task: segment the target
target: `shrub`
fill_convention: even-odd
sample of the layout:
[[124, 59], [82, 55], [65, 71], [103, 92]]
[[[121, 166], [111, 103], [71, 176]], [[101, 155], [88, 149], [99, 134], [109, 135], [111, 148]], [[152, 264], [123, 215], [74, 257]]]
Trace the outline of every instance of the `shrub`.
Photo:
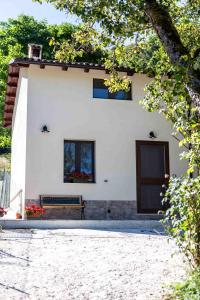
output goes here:
[[7, 136], [0, 136], [0, 148], [10, 148], [11, 146], [11, 137]]
[[162, 221], [169, 235], [173, 237], [179, 247], [188, 259], [190, 264], [193, 268], [200, 267], [200, 191], [200, 176], [194, 178], [190, 178], [187, 176], [179, 178], [173, 176], [170, 180], [168, 190], [166, 191], [163, 203], [170, 202], [170, 207], [165, 213], [165, 217], [163, 221]]

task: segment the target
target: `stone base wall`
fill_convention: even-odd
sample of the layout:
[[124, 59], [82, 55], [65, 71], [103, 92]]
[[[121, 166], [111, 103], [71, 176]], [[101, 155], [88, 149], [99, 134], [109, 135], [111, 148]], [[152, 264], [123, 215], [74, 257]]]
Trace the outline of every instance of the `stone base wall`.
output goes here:
[[95, 201], [88, 200], [85, 204], [85, 212], [84, 210], [85, 215], [85, 219], [90, 220], [129, 220], [133, 218], [137, 211], [136, 210], [136, 201]]
[[[73, 209], [65, 207], [57, 208], [49, 208], [45, 209], [46, 212], [42, 219], [55, 219], [74, 220], [78, 220], [82, 219], [91, 220], [122, 220], [145, 219], [149, 219], [148, 216], [141, 215], [137, 214], [137, 206], [136, 201], [107, 201], [103, 200], [101, 201], [89, 200], [85, 200], [85, 205], [84, 212], [81, 212], [81, 209]], [[26, 200], [26, 205], [31, 205], [33, 204], [40, 205], [40, 200]], [[151, 217], [155, 218], [151, 215]]]

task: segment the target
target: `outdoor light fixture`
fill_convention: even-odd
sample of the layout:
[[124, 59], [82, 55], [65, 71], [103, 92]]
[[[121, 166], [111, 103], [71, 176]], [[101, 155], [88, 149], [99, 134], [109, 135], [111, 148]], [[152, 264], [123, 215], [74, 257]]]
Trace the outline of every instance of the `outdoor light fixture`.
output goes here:
[[43, 125], [42, 128], [41, 132], [45, 133], [49, 133], [50, 131], [48, 129], [47, 125]]
[[149, 134], [149, 138], [153, 139], [157, 138], [157, 137], [154, 132], [155, 131], [150, 131]]

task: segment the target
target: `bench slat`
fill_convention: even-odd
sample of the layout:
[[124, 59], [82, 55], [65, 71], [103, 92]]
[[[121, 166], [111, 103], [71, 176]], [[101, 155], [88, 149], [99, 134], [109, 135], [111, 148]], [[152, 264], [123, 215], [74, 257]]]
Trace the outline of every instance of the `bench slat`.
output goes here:
[[72, 195], [66, 196], [60, 196], [46, 195], [42, 195], [44, 196], [40, 196], [41, 204], [43, 206], [48, 206], [46, 205], [52, 206], [56, 205], [67, 206], [71, 205], [80, 206], [82, 205], [82, 197], [78, 195], [79, 196], [70, 196]]
[[84, 206], [82, 205], [43, 205], [44, 208], [74, 208], [79, 209], [80, 208], [84, 208]]

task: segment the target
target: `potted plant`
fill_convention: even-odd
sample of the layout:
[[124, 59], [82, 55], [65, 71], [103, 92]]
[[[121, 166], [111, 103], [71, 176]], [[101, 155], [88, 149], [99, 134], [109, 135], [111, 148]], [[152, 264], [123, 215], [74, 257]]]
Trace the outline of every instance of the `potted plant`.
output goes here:
[[25, 208], [25, 212], [28, 219], [36, 218], [40, 218], [41, 217], [45, 214], [45, 210], [41, 207], [36, 205], [32, 205], [30, 206], [26, 206]]
[[16, 219], [22, 219], [22, 214], [18, 212], [16, 214]]

